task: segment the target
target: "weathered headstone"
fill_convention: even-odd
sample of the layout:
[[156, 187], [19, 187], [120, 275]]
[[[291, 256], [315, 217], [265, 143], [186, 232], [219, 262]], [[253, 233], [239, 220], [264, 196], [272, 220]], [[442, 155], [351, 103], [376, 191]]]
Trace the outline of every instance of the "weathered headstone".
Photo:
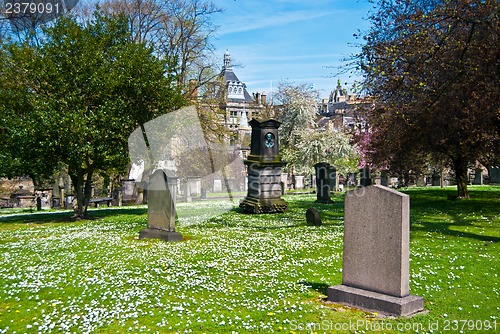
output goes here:
[[281, 199], [281, 170], [285, 163], [281, 161], [281, 157], [279, 154], [279, 148], [278, 129], [281, 123], [272, 119], [261, 122], [253, 118], [249, 123], [252, 127], [251, 144], [251, 151], [244, 163], [248, 166], [248, 187], [247, 196], [241, 202], [239, 206], [247, 213], [272, 213], [283, 212], [287, 210], [288, 206], [287, 202]]
[[182, 240], [182, 235], [175, 231], [175, 214], [176, 190], [177, 180], [171, 171], [159, 169], [154, 172], [150, 179], [148, 190], [148, 227], [140, 231], [140, 238], [148, 238], [161, 239], [167, 241], [178, 241]]
[[306, 212], [306, 219], [307, 225], [312, 226], [321, 226], [322, 224], [321, 216], [320, 215], [319, 211], [315, 208], [308, 208]]
[[380, 174], [380, 184], [383, 186], [388, 187], [389, 185], [389, 172], [385, 170], [382, 170]]
[[213, 190], [213, 192], [222, 192], [222, 180], [220, 179], [214, 179]]
[[493, 167], [489, 169], [490, 175], [490, 183], [496, 184], [500, 183], [500, 168], [498, 167]]
[[328, 288], [328, 300], [390, 315], [405, 316], [413, 314], [423, 310], [423, 298], [409, 294], [409, 196], [386, 187], [375, 185], [346, 192], [345, 199], [344, 248], [343, 257], [342, 284]]
[[330, 181], [330, 191], [338, 191], [338, 185], [339, 183], [337, 171], [335, 167], [330, 165], [329, 164], [328, 170]]
[[476, 185], [483, 185], [484, 182], [483, 177], [483, 170], [481, 168], [477, 168], [476, 170], [475, 168], [474, 183]]
[[368, 186], [372, 184], [371, 182], [371, 178], [370, 169], [367, 167], [363, 168], [362, 167], [359, 171], [360, 175], [360, 185], [363, 186]]
[[297, 189], [304, 189], [304, 176], [302, 175], [296, 175], [295, 177], [295, 181], [294, 188]]
[[324, 162], [314, 164], [316, 179], [316, 192], [317, 198], [316, 203], [333, 203], [330, 197], [330, 181], [329, 164]]
[[432, 175], [432, 186], [441, 186], [441, 174], [436, 173]]
[[417, 176], [416, 182], [416, 186], [419, 187], [425, 187], [426, 185], [426, 176], [421, 174]]

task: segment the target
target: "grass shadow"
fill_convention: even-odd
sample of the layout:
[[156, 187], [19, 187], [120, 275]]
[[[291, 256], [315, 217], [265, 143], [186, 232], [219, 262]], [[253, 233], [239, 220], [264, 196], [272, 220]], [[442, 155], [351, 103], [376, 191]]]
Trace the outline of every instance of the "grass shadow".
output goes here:
[[85, 219], [74, 219], [74, 211], [70, 210], [61, 211], [37, 212], [28, 213], [24, 212], [8, 214], [0, 216], [0, 223], [32, 223], [41, 224], [50, 222], [61, 223], [100, 219], [106, 217], [110, 217], [122, 215], [142, 215], [147, 213], [147, 207], [133, 207], [129, 208], [125, 207], [121, 207], [111, 208], [108, 207], [104, 208], [97, 208], [88, 210], [89, 217]]
[[326, 296], [328, 293], [328, 291], [329, 285], [324, 283], [311, 282], [305, 281], [299, 281], [298, 284], [300, 284], [318, 292]]

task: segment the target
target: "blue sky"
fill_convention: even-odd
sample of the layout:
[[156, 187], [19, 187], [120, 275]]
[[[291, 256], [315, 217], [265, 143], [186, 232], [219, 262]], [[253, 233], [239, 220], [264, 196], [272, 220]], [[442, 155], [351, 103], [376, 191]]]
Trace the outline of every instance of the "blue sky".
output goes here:
[[[280, 81], [287, 81], [313, 84], [320, 92], [321, 97], [327, 97], [337, 84], [338, 76], [330, 77], [336, 70], [325, 67], [343, 65], [342, 59], [358, 50], [355, 46], [358, 42], [353, 36], [358, 30], [365, 31], [369, 28], [368, 13], [372, 5], [365, 0], [214, 0], [215, 4], [224, 9], [223, 13], [214, 15], [214, 23], [219, 26], [217, 37], [213, 42], [216, 54], [222, 61], [223, 54], [228, 49], [234, 62], [242, 66], [233, 68], [240, 80], [245, 82], [250, 93], [266, 91], [269, 95], [271, 84], [274, 90]], [[343, 74], [340, 78], [342, 83], [352, 84], [355, 78]]]

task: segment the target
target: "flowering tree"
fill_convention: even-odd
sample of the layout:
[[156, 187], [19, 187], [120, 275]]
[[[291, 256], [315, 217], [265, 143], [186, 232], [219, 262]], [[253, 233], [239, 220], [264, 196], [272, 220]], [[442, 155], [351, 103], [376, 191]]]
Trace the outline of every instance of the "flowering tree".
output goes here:
[[317, 126], [318, 110], [317, 102], [318, 92], [309, 89], [307, 85], [296, 85], [281, 83], [279, 87], [278, 100], [281, 104], [278, 118], [283, 123], [279, 129], [282, 152], [284, 159], [297, 170], [303, 172], [309, 172], [313, 165], [318, 162], [328, 162], [332, 164], [341, 172], [353, 171], [357, 168], [360, 156], [356, 147], [351, 144], [352, 138], [341, 130], [332, 130], [327, 127], [321, 128]]
[[394, 165], [403, 162], [413, 162], [430, 154], [438, 154], [446, 156], [455, 173], [459, 197], [468, 197], [467, 186], [468, 165], [485, 156], [485, 152], [498, 152], [500, 137], [500, 91], [497, 86], [500, 79], [499, 65], [500, 53], [500, 14], [498, 0], [459, 0], [455, 1], [433, 0], [378, 0], [377, 5], [378, 9], [370, 16], [371, 30], [363, 37], [366, 43], [355, 61], [364, 74], [364, 90], [377, 101], [378, 106], [371, 114], [369, 122], [375, 131], [371, 138], [372, 161]]

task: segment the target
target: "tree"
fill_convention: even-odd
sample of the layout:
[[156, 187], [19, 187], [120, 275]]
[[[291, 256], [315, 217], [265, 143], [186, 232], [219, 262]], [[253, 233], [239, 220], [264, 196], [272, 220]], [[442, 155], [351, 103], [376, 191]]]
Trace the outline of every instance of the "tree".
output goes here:
[[[128, 137], [133, 130], [147, 121], [180, 106], [183, 102], [175, 85], [176, 78], [172, 74], [174, 65], [166, 59], [161, 60], [154, 56], [152, 49], [143, 44], [131, 41], [127, 20], [122, 16], [110, 16], [97, 11], [88, 23], [79, 23], [73, 18], [60, 18], [56, 24], [45, 31], [46, 39], [39, 47], [12, 44], [6, 49], [11, 67], [6, 69], [20, 84], [7, 90], [13, 94], [25, 93], [27, 108], [23, 110], [19, 103], [13, 104], [11, 99], [0, 101], [5, 114], [10, 113], [7, 148], [11, 155], [25, 162], [37, 162], [45, 167], [44, 174], [48, 173], [53, 166], [60, 162], [66, 165], [74, 186], [78, 205], [76, 216], [85, 217], [91, 193], [91, 180], [94, 173], [105, 172], [111, 169], [123, 170], [128, 163]], [[26, 166], [25, 170], [30, 174], [39, 172]]]
[[408, 161], [417, 151], [426, 154], [439, 154], [447, 156], [456, 176], [458, 197], [468, 197], [467, 184], [468, 165], [480, 158], [493, 147], [497, 147], [500, 140], [500, 91], [497, 86], [500, 79], [500, 36], [499, 5], [496, 0], [462, 0], [456, 1], [434, 0], [378, 0], [378, 9], [370, 16], [371, 30], [363, 37], [366, 44], [355, 58], [355, 62], [364, 75], [363, 85], [366, 93], [372, 96], [378, 105], [369, 120], [374, 133], [371, 144], [374, 162], [392, 164], [402, 159]]
[[321, 162], [325, 162], [329, 163], [335, 167], [340, 174], [346, 174], [357, 170], [360, 160], [360, 154], [356, 146], [352, 144], [353, 140], [351, 136], [340, 129], [333, 129], [327, 128], [307, 128], [299, 132], [297, 140], [297, 144], [294, 150], [285, 150], [284, 155], [284, 160], [292, 164], [305, 167], [310, 168], [316, 163]]
[[[102, 8], [109, 13], [125, 15], [128, 20], [134, 41], [149, 43], [160, 57], [176, 60], [175, 72], [178, 86], [183, 88], [188, 96], [192, 94], [192, 90], [213, 80], [214, 76], [211, 70], [214, 66], [210, 54], [214, 50], [209, 38], [214, 36], [216, 28], [211, 21], [211, 16], [216, 13], [220, 13], [221, 9], [210, 0], [173, 0], [169, 1], [149, 0], [107, 0], [102, 3]], [[198, 84], [194, 87], [187, 84], [192, 78]]]
[[318, 92], [310, 89], [305, 83], [297, 85], [281, 82], [278, 87], [277, 99], [280, 104], [277, 108], [277, 117], [282, 123], [279, 129], [280, 137], [280, 143], [284, 160], [297, 169], [309, 172], [313, 165], [318, 162], [327, 162], [331, 163], [344, 173], [355, 169], [359, 162], [359, 154], [355, 147], [351, 144], [352, 138], [342, 130], [332, 129], [328, 127], [321, 128], [317, 126], [318, 108], [317, 100]]

